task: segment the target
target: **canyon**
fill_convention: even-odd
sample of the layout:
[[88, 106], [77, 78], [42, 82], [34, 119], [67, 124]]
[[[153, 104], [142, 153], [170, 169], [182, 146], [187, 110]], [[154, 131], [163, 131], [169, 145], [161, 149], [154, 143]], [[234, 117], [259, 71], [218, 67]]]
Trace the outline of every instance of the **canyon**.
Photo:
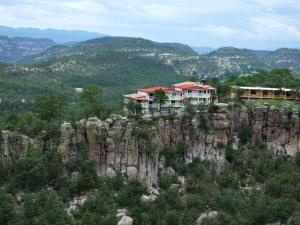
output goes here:
[[[72, 159], [80, 149], [85, 149], [96, 164], [97, 171], [100, 176], [113, 176], [120, 171], [130, 179], [138, 178], [150, 185], [157, 186], [159, 173], [167, 170], [163, 153], [166, 148], [184, 144], [184, 159], [187, 164], [196, 158], [214, 161], [217, 167], [222, 166], [226, 159], [225, 149], [229, 144], [238, 151], [258, 142], [262, 142], [275, 154], [283, 154], [289, 157], [295, 156], [300, 150], [300, 134], [299, 111], [295, 109], [265, 105], [257, 106], [253, 108], [232, 104], [216, 103], [206, 112], [186, 112], [181, 115], [136, 120], [118, 115], [111, 115], [107, 120], [101, 120], [95, 117], [81, 120], [74, 124], [66, 122], [62, 124], [60, 137], [56, 140], [45, 140], [41, 137], [32, 138], [10, 131], [2, 131], [2, 139], [0, 151], [0, 161], [11, 160], [35, 148], [41, 148], [45, 151], [58, 151], [62, 154], [65, 161]], [[242, 131], [247, 128], [251, 131], [251, 135], [245, 137]]]

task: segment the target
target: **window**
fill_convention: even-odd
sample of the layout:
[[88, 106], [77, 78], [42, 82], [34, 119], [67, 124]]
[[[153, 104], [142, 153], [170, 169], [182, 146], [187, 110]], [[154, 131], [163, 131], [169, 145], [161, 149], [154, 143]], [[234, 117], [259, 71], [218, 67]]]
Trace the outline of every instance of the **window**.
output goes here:
[[267, 96], [268, 95], [268, 91], [264, 90], [263, 91], [263, 96]]
[[206, 93], [206, 91], [202, 91], [204, 92], [205, 95]]
[[199, 93], [200, 94], [203, 92], [200, 90]]
[[149, 96], [153, 96], [153, 93], [149, 93]]
[[171, 103], [174, 104], [175, 104], [175, 100], [171, 100]]
[[150, 106], [153, 102], [154, 101], [149, 101]]
[[190, 90], [188, 90], [188, 94], [191, 94], [193, 92]]
[[174, 92], [172, 92], [172, 96], [176, 96], [176, 93]]
[[252, 90], [250, 91], [251, 95], [256, 95], [256, 90]]

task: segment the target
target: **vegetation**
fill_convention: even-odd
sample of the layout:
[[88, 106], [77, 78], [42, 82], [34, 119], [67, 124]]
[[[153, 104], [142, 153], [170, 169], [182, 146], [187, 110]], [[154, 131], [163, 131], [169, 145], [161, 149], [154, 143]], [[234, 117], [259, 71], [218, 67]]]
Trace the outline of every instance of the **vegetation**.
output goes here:
[[[218, 92], [219, 101], [227, 101], [230, 94], [232, 90], [235, 86], [259, 86], [263, 87], [286, 88], [290, 88], [298, 92], [300, 88], [300, 80], [292, 74], [291, 70], [282, 68], [280, 69], [275, 69], [268, 72], [266, 71], [262, 71], [252, 75], [244, 76], [239, 76], [233, 75], [229, 77], [226, 81], [222, 82], [216, 78], [209, 79], [209, 84], [217, 88]], [[272, 101], [275, 103], [281, 101]], [[263, 101], [268, 101], [267, 99]]]
[[142, 107], [141, 103], [137, 102], [132, 101], [134, 100], [129, 100], [128, 105], [127, 103], [127, 108], [129, 112], [129, 116], [140, 115], [142, 111]]
[[282, 88], [280, 87], [289, 88], [297, 88], [297, 90], [300, 86], [300, 81], [298, 78], [294, 77], [290, 69], [275, 69], [269, 72], [263, 71], [251, 76], [244, 76], [240, 77], [234, 76], [230, 77], [227, 82], [228, 84], [232, 84], [240, 86], [256, 86], [271, 87]]
[[[0, 177], [2, 189], [0, 193], [0, 220], [2, 225], [52, 224], [56, 225], [67, 224], [81, 225], [88, 224], [105, 224], [112, 225], [117, 223], [115, 215], [118, 208], [127, 208], [135, 224], [156, 225], [174, 224], [179, 225], [193, 225], [201, 213], [213, 210], [218, 211], [218, 216], [212, 219], [206, 219], [203, 224], [219, 224], [246, 225], [265, 224], [278, 221], [285, 222], [290, 219], [291, 224], [299, 224], [300, 200], [299, 191], [300, 179], [300, 154], [293, 158], [287, 158], [282, 155], [274, 156], [261, 144], [256, 144], [247, 150], [234, 150], [230, 145], [226, 146], [226, 155], [227, 161], [218, 174], [212, 162], [196, 160], [189, 164], [184, 164], [184, 150], [188, 147], [185, 142], [164, 151], [167, 165], [175, 169], [176, 175], [186, 176], [186, 193], [171, 188], [171, 184], [177, 182], [177, 177], [170, 175], [165, 175], [160, 178], [161, 195], [152, 203], [144, 203], [139, 200], [145, 192], [145, 186], [138, 181], [124, 182], [126, 178], [119, 174], [112, 178], [99, 178], [96, 173], [93, 161], [89, 160], [86, 154], [86, 150], [82, 149], [72, 161], [64, 164], [59, 155], [53, 157], [34, 150], [30, 151], [23, 157], [16, 159], [15, 164], [8, 167], [9, 177]], [[67, 200], [87, 191], [91, 191], [89, 199], [73, 213], [73, 220], [66, 212], [64, 208]], [[23, 192], [20, 203], [15, 196]]]
[[163, 105], [164, 101], [168, 100], [168, 98], [164, 90], [158, 90], [154, 92], [154, 102], [158, 103], [159, 109], [158, 109], [161, 114], [162, 103]]
[[102, 88], [95, 85], [89, 85], [83, 89], [76, 101], [71, 102], [69, 97], [65, 95], [49, 95], [38, 97], [31, 106], [26, 111], [17, 114], [11, 113], [7, 116], [2, 118], [0, 116], [0, 125], [2, 129], [19, 132], [30, 137], [42, 136], [46, 139], [56, 138], [59, 133], [62, 122], [65, 121], [73, 122], [85, 118], [96, 116], [103, 119], [107, 117], [112, 110], [116, 110], [104, 103], [102, 95]]

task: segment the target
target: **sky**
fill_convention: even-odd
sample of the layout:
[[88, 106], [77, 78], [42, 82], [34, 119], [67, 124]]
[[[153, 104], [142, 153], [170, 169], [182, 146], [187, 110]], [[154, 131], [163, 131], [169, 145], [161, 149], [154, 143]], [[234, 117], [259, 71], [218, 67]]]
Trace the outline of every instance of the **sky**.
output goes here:
[[177, 42], [184, 43], [194, 46], [204, 46], [213, 47], [232, 46], [241, 48], [264, 49], [273, 49], [283, 47], [300, 48], [300, 0], [0, 0], [0, 24], [15, 27], [25, 27], [69, 29], [92, 31], [117, 36], [124, 36], [141, 37], [161, 42]]

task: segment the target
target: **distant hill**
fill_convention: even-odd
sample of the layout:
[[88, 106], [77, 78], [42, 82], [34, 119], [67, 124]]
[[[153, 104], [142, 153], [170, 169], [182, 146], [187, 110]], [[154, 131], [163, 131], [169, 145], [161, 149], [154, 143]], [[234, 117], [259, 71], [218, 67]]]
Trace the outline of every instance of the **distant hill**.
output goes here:
[[300, 72], [300, 49], [291, 49], [283, 48], [275, 51], [271, 52], [267, 55], [266, 60], [267, 65], [272, 68], [281, 67], [286, 68], [290, 68], [291, 70]]
[[15, 63], [24, 58], [25, 57], [32, 55], [41, 53], [51, 47], [55, 45], [55, 42], [49, 39], [44, 39], [46, 38], [40, 39], [28, 38], [20, 37], [10, 38], [6, 36], [0, 36], [0, 61], [2, 62]]
[[52, 29], [48, 29], [26, 28], [15, 28], [11, 27], [3, 26], [0, 25], [0, 35], [11, 37], [20, 37], [41, 38], [46, 38], [51, 39], [58, 43], [62, 44], [70, 42], [79, 42], [91, 39], [107, 36], [106, 34], [77, 30], [68, 30]]
[[80, 54], [86, 53], [84, 54], [99, 52], [105, 52], [109, 51], [120, 52], [126, 52], [130, 54], [141, 54], [139, 55], [148, 54], [171, 54], [188, 55], [192, 55], [196, 56], [197, 54], [192, 48], [187, 45], [176, 43], [160, 43], [141, 38], [121, 37], [105, 37], [86, 41], [74, 45], [65, 52], [75, 54], [81, 53]]
[[141, 87], [156, 85], [171, 85], [172, 83], [187, 80], [186, 76], [192, 75], [202, 77], [217, 77], [224, 79], [233, 74], [253, 74], [261, 70], [268, 70], [278, 67], [290, 68], [295, 75], [299, 75], [299, 49], [282, 49], [275, 51], [258, 51], [228, 47], [221, 48], [207, 54], [200, 55], [189, 46], [176, 43], [159, 43], [140, 38], [118, 37], [104, 37], [73, 44], [68, 46], [52, 44], [42, 52], [23, 57], [18, 62], [24, 65], [10, 64], [0, 64], [0, 100], [6, 99], [9, 103], [14, 102], [12, 108], [17, 109], [21, 106], [20, 102], [30, 103], [37, 95], [65, 93], [70, 97], [76, 96], [74, 88], [94, 84], [102, 86], [104, 90], [104, 97], [107, 103], [111, 103], [122, 100], [122, 94], [130, 93]]
[[[0, 61], [27, 64], [35, 63], [47, 60], [59, 60], [65, 57], [73, 56], [77, 55], [78, 58], [94, 57], [98, 54], [116, 55], [121, 54], [126, 54], [130, 57], [135, 56], [141, 57], [146, 61], [150, 58], [157, 60], [162, 64], [171, 68], [177, 74], [186, 76], [191, 75], [202, 77], [219, 77], [224, 79], [231, 74], [253, 74], [262, 70], [269, 70], [280, 67], [286, 68], [290, 68], [296, 76], [300, 74], [300, 50], [296, 49], [281, 49], [274, 51], [270, 51], [242, 49], [231, 47], [225, 47], [217, 49], [205, 54], [198, 54], [195, 49], [183, 44], [175, 43], [161, 43], [155, 42], [141, 38], [119, 37], [104, 37], [80, 42], [70, 42], [65, 45], [54, 45], [53, 43], [43, 48], [33, 48], [33, 50], [19, 46], [15, 43], [15, 48], [12, 41], [10, 48], [2, 48], [2, 57]], [[21, 47], [22, 54], [13, 50]]]
[[211, 52], [217, 49], [209, 47], [193, 47], [195, 46], [192, 47], [194, 51], [195, 51], [199, 54], [206, 54]]
[[64, 45], [53, 45], [47, 49], [37, 54], [34, 54], [20, 58], [17, 62], [19, 64], [28, 64], [35, 63], [40, 61], [45, 60], [56, 57], [58, 55], [62, 52], [68, 48], [68, 46]]
[[[170, 63], [169, 59], [184, 59], [190, 57], [197, 57], [197, 53], [187, 46], [175, 43], [159, 43], [139, 38], [107, 37], [81, 42], [70, 47], [62, 46], [53, 46], [41, 53], [25, 58], [34, 64], [26, 65], [6, 65], [0, 72], [0, 96], [11, 99], [25, 99], [25, 102], [31, 102], [36, 95], [67, 92], [70, 97], [75, 87], [82, 87], [89, 84], [95, 84], [104, 87], [104, 97], [107, 102], [122, 101], [122, 94], [133, 92], [138, 88], [154, 85], [167, 85], [187, 79], [176, 71], [176, 67]], [[19, 90], [21, 85], [23, 92], [16, 94], [16, 91], [12, 92], [9, 90]]]

